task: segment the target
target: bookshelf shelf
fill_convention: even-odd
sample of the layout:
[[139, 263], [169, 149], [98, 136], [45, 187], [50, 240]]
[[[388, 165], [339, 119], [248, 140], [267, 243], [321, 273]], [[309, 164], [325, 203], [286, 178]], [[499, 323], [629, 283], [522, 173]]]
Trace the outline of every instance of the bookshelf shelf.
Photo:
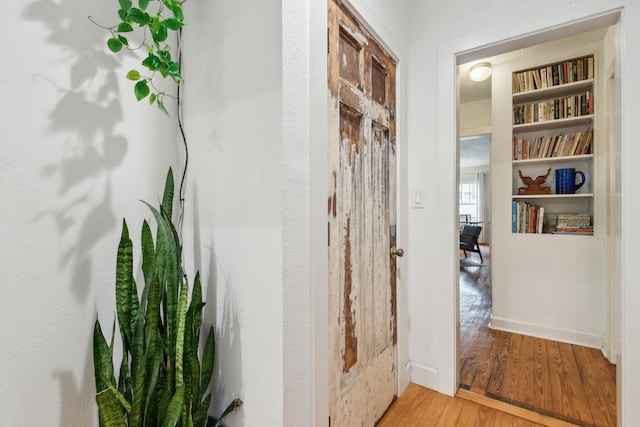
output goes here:
[[527, 195], [513, 195], [512, 197], [514, 200], [519, 199], [569, 199], [593, 198], [593, 193], [580, 193], [576, 194], [549, 194]]
[[520, 134], [535, 131], [539, 132], [541, 131], [557, 129], [563, 129], [571, 127], [586, 126], [592, 123], [594, 116], [591, 114], [582, 116], [551, 120], [541, 121], [530, 123], [519, 124], [513, 126], [513, 130], [514, 134]]
[[593, 154], [587, 154], [583, 155], [568, 156], [556, 157], [546, 157], [531, 159], [517, 160], [513, 160], [513, 165], [524, 165], [547, 164], [565, 163], [569, 162], [571, 163], [579, 161], [589, 161], [593, 160], [594, 156]]
[[575, 93], [585, 91], [592, 87], [594, 83], [594, 78], [585, 80], [574, 82], [556, 86], [538, 89], [522, 92], [513, 93], [513, 102], [516, 104], [520, 104], [545, 98], [561, 97]]
[[[594, 54], [512, 72], [512, 214], [512, 232], [517, 234], [576, 235], [593, 235], [593, 223], [595, 191], [594, 173], [595, 145], [594, 135], [595, 113], [594, 91], [595, 87]], [[556, 171], [560, 169], [573, 169], [585, 175], [585, 183], [572, 194], [562, 194], [556, 185]], [[558, 224], [558, 217], [565, 218], [572, 213], [581, 214], [583, 221], [589, 222], [590, 233], [558, 233], [567, 224]], [[542, 188], [551, 194], [517, 194], [522, 187], [532, 190]], [[580, 182], [580, 173], [576, 173], [576, 183]], [[533, 181], [539, 187], [531, 187]]]

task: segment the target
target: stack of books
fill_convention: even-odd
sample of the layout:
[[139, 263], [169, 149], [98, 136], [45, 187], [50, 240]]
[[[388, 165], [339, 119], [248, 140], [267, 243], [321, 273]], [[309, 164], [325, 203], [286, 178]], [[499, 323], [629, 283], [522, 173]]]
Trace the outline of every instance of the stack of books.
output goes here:
[[544, 220], [544, 207], [543, 207], [523, 201], [512, 201], [512, 233], [542, 233]]
[[576, 132], [572, 133], [547, 136], [538, 136], [532, 141], [520, 138], [513, 136], [513, 160], [522, 160], [570, 156], [591, 154], [591, 148], [593, 137], [593, 129], [589, 128], [583, 132]]
[[555, 234], [570, 234], [593, 235], [593, 227], [590, 216], [589, 214], [576, 213], [572, 214], [558, 214], [558, 221], [555, 230]]

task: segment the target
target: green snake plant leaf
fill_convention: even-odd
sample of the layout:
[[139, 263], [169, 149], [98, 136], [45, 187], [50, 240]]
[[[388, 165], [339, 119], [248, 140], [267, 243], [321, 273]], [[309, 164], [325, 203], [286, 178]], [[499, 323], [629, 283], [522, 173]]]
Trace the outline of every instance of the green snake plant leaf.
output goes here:
[[167, 342], [165, 344], [168, 349], [168, 374], [170, 390], [175, 392], [175, 378], [173, 371], [177, 368], [176, 359], [176, 345], [178, 314], [178, 293], [182, 285], [181, 252], [179, 241], [174, 226], [167, 217], [152, 206], [145, 202], [155, 217], [158, 227], [156, 239], [156, 269], [160, 283], [166, 294], [166, 309], [164, 313], [167, 320], [166, 325]]
[[202, 369], [200, 390], [201, 390], [203, 394], [205, 389], [206, 390], [213, 374], [214, 365], [215, 357], [215, 344], [214, 331], [212, 326], [209, 330], [202, 357]]
[[[93, 352], [95, 376], [96, 388], [96, 400], [99, 410], [100, 425], [107, 427], [116, 427], [127, 426], [122, 406], [115, 392], [112, 384], [115, 383], [113, 368], [113, 333], [111, 346], [108, 345], [102, 331], [99, 321], [96, 320], [94, 328], [93, 341]], [[113, 329], [115, 332], [115, 324]]]
[[[145, 385], [147, 378], [147, 374], [152, 372], [147, 369], [145, 349], [145, 310], [147, 306], [149, 293], [154, 283], [150, 280], [146, 282], [141, 298], [136, 318], [136, 322], [133, 334], [133, 341], [131, 355], [131, 370], [134, 383], [133, 386], [135, 393], [132, 400], [132, 409], [129, 415], [129, 420], [130, 426], [140, 425], [140, 420], [143, 416], [142, 412], [148, 393], [148, 389]], [[158, 352], [155, 347], [152, 352]], [[145, 233], [143, 224], [143, 236]], [[143, 237], [143, 242], [147, 239]], [[146, 227], [148, 230], [148, 223]]]
[[127, 427], [127, 423], [126, 418], [119, 401], [111, 389], [106, 389], [96, 395], [96, 399], [99, 409], [99, 419], [101, 427]]
[[175, 378], [176, 388], [180, 387], [184, 389], [184, 376], [183, 378], [184, 360], [183, 358], [184, 354], [185, 330], [186, 315], [188, 302], [188, 287], [186, 282], [181, 288], [178, 305], [177, 318], [176, 345], [175, 356]]
[[160, 401], [160, 397], [164, 391], [164, 384], [165, 378], [161, 375], [162, 361], [162, 353], [159, 340], [159, 334], [156, 334], [150, 341], [145, 360], [147, 374], [145, 378], [143, 393], [145, 419], [143, 425], [149, 425], [149, 420], [153, 420], [158, 418], [158, 405]]
[[238, 409], [243, 403], [240, 399], [234, 399], [229, 405], [221, 415], [217, 422], [215, 426], [217, 427], [221, 425], [223, 419], [228, 415], [232, 413], [235, 413]]
[[107, 343], [102, 331], [101, 326], [97, 319], [94, 326], [93, 341], [94, 372], [96, 385], [96, 391], [99, 393], [107, 389], [107, 385], [103, 379], [107, 377], [110, 382], [115, 382], [113, 367], [113, 356], [112, 352], [113, 344], [113, 338], [111, 348]]
[[133, 386], [131, 376], [129, 369], [128, 360], [128, 353], [123, 350], [118, 380], [117, 387], [118, 392], [122, 394], [127, 401], [132, 401]]
[[116, 301], [117, 315], [120, 331], [123, 337], [123, 344], [125, 351], [130, 351], [132, 340], [132, 333], [138, 309], [138, 302], [135, 281], [133, 277], [133, 245], [128, 232], [128, 228], [125, 220], [123, 219], [121, 237], [117, 253], [116, 272]]
[[198, 405], [194, 411], [193, 416], [193, 421], [194, 427], [205, 427], [207, 421], [208, 415], [208, 411], [210, 406], [211, 400], [211, 394], [209, 393], [202, 402]]
[[163, 418], [161, 426], [164, 427], [175, 427], [179, 420], [181, 415], [185, 392], [184, 385], [177, 388], [176, 392], [173, 396], [170, 401], [164, 418]]
[[202, 292], [200, 276], [199, 270], [196, 274], [192, 291], [192, 299], [190, 308], [193, 309], [194, 319], [193, 328], [195, 333], [195, 337], [196, 341], [199, 341], [199, 332], [201, 328], [202, 322], [202, 310], [205, 304], [202, 300]]
[[172, 213], [174, 193], [174, 180], [172, 170], [170, 167], [166, 177], [161, 207], [163, 212], [165, 213], [168, 218], [172, 218]]
[[155, 265], [155, 247], [150, 227], [147, 221], [144, 219], [141, 235], [142, 264], [142, 269], [145, 282], [147, 285], [152, 283]]
[[[182, 421], [183, 426], [188, 415], [190, 419], [193, 403], [194, 381], [194, 370], [199, 370], [198, 362], [196, 356], [195, 361], [196, 365], [194, 365], [194, 346], [192, 329], [193, 331], [193, 315], [192, 306], [190, 305], [186, 315], [185, 323], [184, 346], [184, 364], [183, 362], [184, 368], [183, 374], [185, 387], [185, 401], [183, 406]], [[199, 384], [195, 383], [196, 391]], [[195, 349], [197, 352], [197, 347]]]
[[107, 386], [108, 388], [102, 393], [109, 392], [115, 396], [119, 403], [124, 409], [128, 414], [131, 409], [131, 404], [127, 401], [126, 397], [115, 388], [113, 384], [108, 383], [106, 378], [104, 378], [105, 382], [107, 382]]
[[193, 286], [190, 306], [187, 315], [187, 319], [185, 341], [185, 371], [188, 370], [185, 374], [186, 378], [191, 378], [190, 384], [186, 384], [192, 396], [192, 406], [198, 405], [201, 402], [202, 396], [205, 390], [201, 390], [200, 383], [200, 374], [201, 376], [200, 362], [198, 358], [199, 336], [199, 332], [201, 327], [202, 309], [205, 304], [202, 300], [202, 292], [199, 272], [197, 271]]

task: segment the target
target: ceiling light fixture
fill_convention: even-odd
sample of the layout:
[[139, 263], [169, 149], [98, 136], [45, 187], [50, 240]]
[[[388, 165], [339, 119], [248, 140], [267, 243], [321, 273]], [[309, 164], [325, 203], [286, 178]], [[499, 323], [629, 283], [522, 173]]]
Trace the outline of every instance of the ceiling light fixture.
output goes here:
[[486, 80], [491, 74], [491, 64], [486, 62], [482, 62], [484, 63], [479, 63], [472, 66], [470, 70], [469, 76], [472, 80], [477, 82]]

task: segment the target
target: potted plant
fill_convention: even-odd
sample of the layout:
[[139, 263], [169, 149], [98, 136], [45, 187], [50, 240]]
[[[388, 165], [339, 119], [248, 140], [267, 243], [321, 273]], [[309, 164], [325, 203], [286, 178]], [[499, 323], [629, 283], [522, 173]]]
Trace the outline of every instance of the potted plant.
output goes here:
[[[141, 235], [141, 260], [144, 285], [140, 298], [134, 275], [133, 248], [127, 225], [124, 219], [117, 254], [115, 289], [117, 322], [122, 340], [119, 375], [116, 381], [113, 355], [115, 323], [109, 343], [105, 337], [98, 319], [95, 324], [93, 340], [94, 366], [100, 425], [106, 427], [160, 426], [203, 427], [207, 424], [208, 412], [212, 395], [207, 393], [214, 366], [214, 327], [209, 327], [202, 357], [198, 356], [203, 306], [200, 277], [196, 272], [190, 296], [187, 277], [181, 265], [182, 249], [176, 229], [171, 219], [174, 187], [173, 175], [170, 168], [167, 176], [161, 206], [156, 208], [145, 202], [152, 213], [157, 226], [155, 242], [148, 222], [144, 220]], [[242, 402], [237, 399], [230, 403], [215, 425], [219, 425], [222, 419], [231, 412], [235, 412]]]

